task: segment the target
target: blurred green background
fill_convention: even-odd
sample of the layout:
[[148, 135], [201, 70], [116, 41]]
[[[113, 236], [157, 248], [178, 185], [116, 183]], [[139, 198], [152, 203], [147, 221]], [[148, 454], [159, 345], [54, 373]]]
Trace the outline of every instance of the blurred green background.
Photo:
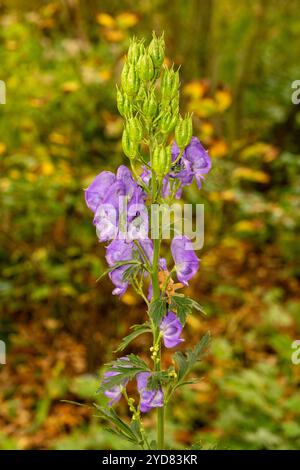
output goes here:
[[[200, 255], [202, 268], [188, 290], [205, 308], [208, 317], [190, 316], [185, 333], [186, 341], [194, 344], [208, 328], [214, 334], [210, 354], [198, 367], [201, 382], [177, 393], [175, 400], [168, 413], [167, 445], [186, 449], [199, 442], [203, 448], [238, 449], [300, 449], [300, 367], [291, 363], [292, 342], [300, 337], [299, 255], [300, 201], [300, 108], [291, 102], [292, 82], [300, 78], [300, 0], [139, 0], [64, 0], [58, 1], [9, 0], [0, 3], [0, 79], [6, 81], [7, 103], [0, 106], [0, 252], [1, 268], [0, 291], [0, 338], [7, 343], [7, 365], [0, 365], [0, 449], [102, 449], [127, 447], [108, 434], [90, 409], [63, 403], [62, 399], [91, 403], [104, 400], [95, 394], [103, 364], [112, 358], [113, 350], [132, 324], [145, 318], [144, 306], [131, 290], [120, 300], [111, 296], [112, 285], [108, 279], [95, 283], [104, 269], [103, 248], [97, 241], [91, 215], [85, 205], [83, 190], [102, 169], [114, 170], [125, 160], [120, 145], [122, 121], [117, 112], [115, 88], [131, 35], [151, 37], [152, 30], [165, 33], [168, 63], [181, 64], [182, 109], [194, 113], [194, 132], [209, 150], [213, 160], [213, 168], [201, 192], [192, 186], [184, 193], [186, 201], [205, 204], [205, 246]], [[140, 337], [131, 350], [148, 352], [147, 339]], [[152, 428], [154, 416], [146, 416], [145, 425]]]

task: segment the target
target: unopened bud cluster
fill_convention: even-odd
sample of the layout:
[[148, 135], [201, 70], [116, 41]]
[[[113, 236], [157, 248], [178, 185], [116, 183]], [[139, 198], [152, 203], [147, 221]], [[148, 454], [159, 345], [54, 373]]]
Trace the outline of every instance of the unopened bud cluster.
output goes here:
[[134, 38], [131, 42], [121, 75], [121, 86], [117, 90], [117, 103], [118, 109], [125, 121], [122, 139], [122, 146], [125, 154], [132, 162], [145, 164], [145, 149], [148, 145], [148, 162], [154, 172], [160, 180], [171, 170], [172, 161], [170, 144], [170, 138], [175, 132], [175, 139], [181, 151], [190, 141], [192, 134], [192, 119], [189, 114], [183, 118], [179, 114], [179, 71], [173, 67], [169, 68], [163, 65], [165, 54], [165, 45], [163, 36], [157, 37], [153, 32], [153, 37], [148, 47], [145, 46], [144, 41]]
[[160, 346], [159, 344], [155, 344], [154, 346], [150, 348], [150, 352], [152, 353], [151, 356], [151, 360], [152, 358], [153, 362], [158, 362], [159, 360], [159, 359], [158, 355], [160, 350]]

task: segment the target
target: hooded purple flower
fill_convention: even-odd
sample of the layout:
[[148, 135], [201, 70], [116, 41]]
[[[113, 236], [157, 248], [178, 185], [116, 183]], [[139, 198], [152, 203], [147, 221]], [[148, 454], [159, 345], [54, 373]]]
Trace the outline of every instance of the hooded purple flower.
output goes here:
[[194, 174], [199, 190], [201, 186], [201, 180], [204, 179], [203, 175], [208, 173], [212, 166], [211, 160], [207, 152], [202, 145], [200, 140], [193, 136], [189, 144], [185, 149], [182, 156], [182, 160], [186, 168], [190, 168], [190, 171]]
[[[134, 251], [138, 253], [137, 248], [134, 243], [135, 242], [117, 239], [111, 242], [107, 247], [105, 256], [108, 264], [111, 268], [121, 261], [132, 261]], [[112, 294], [121, 296], [125, 293], [128, 287], [128, 283], [123, 280], [124, 273], [129, 266], [129, 264], [125, 264], [112, 270], [109, 274], [109, 276], [115, 287]], [[144, 251], [145, 255], [150, 263], [152, 263], [153, 255], [153, 243], [150, 238], [138, 241]], [[162, 257], [160, 260], [160, 265], [167, 267], [165, 261]]]
[[[124, 230], [126, 232], [126, 222], [129, 223], [129, 238], [132, 239], [136, 237], [147, 236], [148, 232], [148, 215], [145, 204], [146, 195], [134, 180], [130, 171], [127, 167], [122, 165], [118, 168], [116, 176], [113, 173], [105, 171], [99, 174], [91, 184], [85, 193], [85, 197], [87, 205], [94, 213], [94, 224], [96, 228], [99, 241], [106, 241], [114, 239], [119, 235], [119, 223], [121, 238], [124, 238]], [[125, 225], [124, 229], [120, 227]]]
[[[163, 182], [162, 194], [165, 199], [170, 193], [173, 185], [176, 181], [180, 183], [177, 191], [174, 197], [178, 199], [181, 197], [183, 187], [190, 185], [195, 177], [199, 189], [201, 186], [201, 180], [205, 178], [203, 175], [208, 173], [211, 168], [211, 160], [207, 152], [197, 138], [193, 136], [190, 142], [183, 152], [182, 156], [176, 164], [171, 170], [168, 175], [164, 177]], [[148, 168], [144, 168], [141, 177], [145, 184], [149, 184], [151, 177], [151, 172]], [[179, 157], [180, 151], [175, 141], [171, 147], [172, 155], [172, 160], [173, 162]]]
[[[127, 386], [128, 380], [129, 379], [124, 379], [120, 385], [116, 385], [110, 389], [105, 391], [104, 390], [104, 395], [111, 400], [108, 403], [109, 407], [110, 406], [120, 400], [120, 399], [122, 395], [122, 388]], [[104, 373], [103, 383], [105, 384], [107, 378], [114, 376], [119, 375], [119, 372], [116, 372], [111, 370]], [[121, 358], [121, 359], [128, 360], [126, 356]]]
[[162, 335], [164, 344], [166, 348], [171, 348], [175, 347], [185, 340], [180, 337], [183, 328], [181, 323], [177, 317], [174, 313], [170, 311], [162, 320], [160, 326], [160, 331]]
[[197, 273], [199, 266], [199, 260], [195, 253], [193, 249], [191, 240], [185, 236], [175, 236], [172, 241], [171, 246], [171, 250], [172, 254], [175, 264], [177, 275], [178, 280], [184, 284], [188, 286], [188, 281]]
[[116, 180], [116, 176], [112, 172], [108, 171], [104, 171], [99, 174], [85, 191], [85, 198], [88, 208], [94, 212], [96, 212], [97, 207], [102, 203], [106, 195], [108, 190], [111, 186]]
[[154, 408], [161, 407], [163, 406], [164, 398], [161, 388], [154, 390], [147, 389], [147, 385], [150, 374], [149, 372], [143, 372], [136, 375], [137, 383], [138, 390], [140, 394], [140, 412], [147, 412]]
[[[107, 247], [105, 256], [108, 264], [111, 267], [122, 261], [129, 261], [133, 259], [133, 254], [134, 246], [133, 242], [128, 242], [124, 240], [120, 240], [116, 239], [111, 242]], [[109, 274], [109, 276], [116, 288], [112, 291], [113, 295], [123, 295], [128, 287], [128, 283], [123, 280], [124, 273], [129, 266], [129, 265], [124, 265], [112, 270]]]
[[[119, 385], [117, 385], [108, 390], [104, 391], [104, 395], [108, 398], [111, 400], [108, 403], [109, 406], [111, 406], [115, 403], [119, 401], [122, 395], [122, 387]], [[103, 382], [105, 383], [105, 378], [118, 375], [118, 372], [110, 371], [109, 371], [104, 374], [104, 378]]]

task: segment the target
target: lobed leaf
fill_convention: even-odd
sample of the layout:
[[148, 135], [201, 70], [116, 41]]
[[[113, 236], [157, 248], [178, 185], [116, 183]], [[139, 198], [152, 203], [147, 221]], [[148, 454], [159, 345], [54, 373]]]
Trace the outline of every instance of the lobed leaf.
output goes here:
[[151, 302], [149, 310], [149, 315], [151, 319], [152, 319], [155, 326], [158, 326], [165, 315], [166, 311], [166, 300], [162, 298], [159, 298]]
[[152, 331], [150, 326], [148, 322], [140, 325], [134, 325], [131, 327], [134, 331], [122, 339], [122, 340], [115, 352], [119, 352], [124, 350], [131, 342], [139, 336], [145, 333], [151, 332]]

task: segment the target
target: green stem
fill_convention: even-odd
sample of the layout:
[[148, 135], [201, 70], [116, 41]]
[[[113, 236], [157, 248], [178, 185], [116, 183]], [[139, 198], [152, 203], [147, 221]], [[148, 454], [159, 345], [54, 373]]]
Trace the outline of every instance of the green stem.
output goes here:
[[[153, 252], [152, 280], [153, 296], [153, 302], [160, 297], [160, 291], [158, 274], [159, 272], [159, 259], [161, 239], [161, 232], [159, 229], [159, 237], [153, 240], [154, 251]], [[159, 407], [161, 408], [157, 408], [157, 447], [160, 451], [164, 449], [164, 407]], [[151, 180], [152, 188], [151, 187], [152, 195], [151, 201], [154, 205], [157, 202], [158, 182], [155, 174], [152, 170], [152, 176]], [[155, 363], [155, 370], [160, 372], [161, 368], [161, 347], [159, 349]], [[153, 333], [153, 345], [155, 345], [159, 335], [159, 327], [156, 327]], [[151, 162], [152, 160], [151, 151], [150, 153]], [[161, 344], [159, 340], [159, 346]]]
[[[159, 278], [158, 280], [159, 262], [160, 239], [155, 239], [154, 242], [153, 267], [152, 277], [153, 293], [153, 301], [160, 297]], [[161, 408], [157, 408], [157, 445], [159, 450], [164, 450], [164, 407], [159, 407]], [[155, 370], [160, 372], [161, 368], [161, 350], [159, 349], [157, 360], [155, 364]], [[154, 344], [159, 334], [159, 328], [156, 328], [154, 335]]]

